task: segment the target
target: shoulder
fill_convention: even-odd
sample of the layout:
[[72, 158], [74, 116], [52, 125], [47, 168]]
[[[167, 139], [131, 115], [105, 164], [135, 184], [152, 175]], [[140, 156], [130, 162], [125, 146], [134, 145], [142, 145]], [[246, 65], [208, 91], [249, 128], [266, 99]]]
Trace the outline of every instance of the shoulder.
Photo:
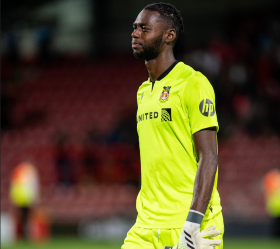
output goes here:
[[201, 85], [202, 86], [207, 86], [211, 85], [207, 78], [200, 72], [195, 70], [190, 66], [182, 62], [179, 62], [177, 68], [176, 72], [174, 72], [175, 77], [180, 78], [184, 83], [184, 85], [186, 85], [189, 87], [193, 87]]
[[207, 77], [202, 74], [201, 72], [193, 70], [192, 73], [192, 75], [186, 80], [185, 84], [185, 88], [189, 90], [193, 89], [194, 90], [204, 89], [208, 91], [214, 92], [214, 90], [211, 84], [207, 78]]
[[179, 62], [176, 66], [174, 72], [173, 76], [175, 77], [173, 78], [178, 78], [178, 77], [185, 81], [189, 79], [193, 74], [196, 71], [191, 67], [182, 62]]

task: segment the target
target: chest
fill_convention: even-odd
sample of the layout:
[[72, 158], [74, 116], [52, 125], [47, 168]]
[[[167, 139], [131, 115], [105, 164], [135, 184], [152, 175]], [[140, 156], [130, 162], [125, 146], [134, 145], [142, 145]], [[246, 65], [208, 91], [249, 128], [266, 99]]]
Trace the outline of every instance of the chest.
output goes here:
[[137, 119], [137, 123], [149, 121], [155, 123], [160, 123], [164, 121], [174, 121], [174, 113], [178, 114], [182, 108], [182, 103], [180, 95], [181, 85], [175, 82], [165, 82], [167, 83], [156, 82], [153, 87], [151, 83], [139, 90], [138, 95], [139, 96], [138, 103]]

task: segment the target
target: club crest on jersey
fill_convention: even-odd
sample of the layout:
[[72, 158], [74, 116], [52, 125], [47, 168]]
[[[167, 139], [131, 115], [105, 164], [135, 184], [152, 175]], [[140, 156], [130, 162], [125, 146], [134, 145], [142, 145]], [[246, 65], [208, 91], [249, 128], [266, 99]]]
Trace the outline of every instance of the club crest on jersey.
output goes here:
[[164, 86], [163, 89], [163, 91], [160, 96], [159, 100], [162, 102], [163, 102], [167, 101], [170, 93], [170, 90], [171, 86]]

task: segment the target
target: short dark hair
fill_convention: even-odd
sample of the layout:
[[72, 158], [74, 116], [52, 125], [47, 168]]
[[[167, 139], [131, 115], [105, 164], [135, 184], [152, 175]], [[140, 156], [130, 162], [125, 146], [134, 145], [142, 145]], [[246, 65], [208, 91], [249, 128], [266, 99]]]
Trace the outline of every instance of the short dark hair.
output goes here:
[[167, 3], [163, 3], [161, 2], [159, 3], [153, 3], [146, 6], [143, 10], [158, 11], [156, 12], [160, 13], [160, 17], [165, 21], [170, 28], [174, 28], [176, 31], [176, 36], [177, 34], [176, 40], [178, 39], [179, 35], [183, 33], [184, 31], [183, 19], [179, 10], [174, 7], [173, 5]]

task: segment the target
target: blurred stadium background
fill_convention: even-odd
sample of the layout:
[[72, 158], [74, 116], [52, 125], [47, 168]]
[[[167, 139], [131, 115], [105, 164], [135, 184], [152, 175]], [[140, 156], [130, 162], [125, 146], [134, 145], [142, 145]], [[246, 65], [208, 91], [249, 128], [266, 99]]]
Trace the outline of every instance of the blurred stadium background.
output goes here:
[[[2, 134], [1, 149], [1, 244], [7, 248], [120, 248], [126, 233], [136, 218], [135, 201], [140, 185], [140, 166], [135, 117], [136, 109], [136, 92], [139, 86], [148, 76], [143, 62], [133, 57], [131, 47], [132, 24], [140, 10], [151, 1], [77, 0], [2, 0], [1, 71], [1, 130]], [[182, 12], [186, 32], [179, 40], [175, 48], [176, 58], [203, 72], [210, 80], [216, 93], [217, 110], [220, 127], [219, 137], [219, 180], [218, 187], [221, 197], [225, 222], [225, 248], [279, 248], [280, 241], [271, 239], [271, 220], [265, 208], [264, 177], [271, 169], [280, 169], [280, 33], [279, 0], [187, 0], [169, 0]], [[9, 197], [12, 172], [21, 162], [29, 162], [35, 166], [39, 179], [39, 197], [29, 219], [29, 235], [31, 242], [19, 239], [23, 234], [18, 221], [19, 214]]]

